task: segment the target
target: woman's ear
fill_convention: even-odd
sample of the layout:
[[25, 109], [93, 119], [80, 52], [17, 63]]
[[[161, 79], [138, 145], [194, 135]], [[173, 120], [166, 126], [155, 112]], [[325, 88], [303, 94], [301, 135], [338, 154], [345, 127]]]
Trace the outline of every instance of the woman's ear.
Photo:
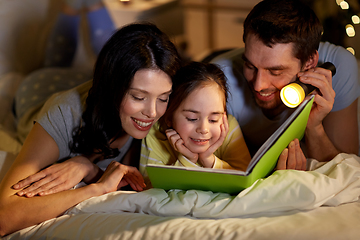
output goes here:
[[308, 61], [305, 63], [304, 70], [309, 70], [307, 69], [315, 68], [317, 66], [319, 58], [319, 54], [317, 50], [314, 54], [312, 54]]

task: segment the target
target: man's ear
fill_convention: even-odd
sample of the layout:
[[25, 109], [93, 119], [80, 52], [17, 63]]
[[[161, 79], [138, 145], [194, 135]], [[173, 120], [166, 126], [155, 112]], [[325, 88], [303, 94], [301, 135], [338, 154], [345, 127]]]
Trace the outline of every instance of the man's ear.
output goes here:
[[313, 53], [307, 62], [305, 63], [304, 70], [309, 70], [307, 69], [315, 68], [317, 65], [319, 58], [319, 54], [317, 50], [316, 51], [314, 54]]

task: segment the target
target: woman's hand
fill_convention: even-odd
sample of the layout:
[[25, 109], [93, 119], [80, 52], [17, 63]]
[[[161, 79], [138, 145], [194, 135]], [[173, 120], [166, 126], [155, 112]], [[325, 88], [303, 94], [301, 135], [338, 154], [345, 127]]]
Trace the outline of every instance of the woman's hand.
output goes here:
[[91, 173], [91, 175], [97, 175], [98, 172], [101, 171], [98, 167], [89, 161], [86, 157], [81, 156], [77, 156], [61, 163], [55, 164], [40, 171], [20, 181], [11, 187], [16, 190], [21, 190], [16, 194], [20, 196], [32, 197], [36, 195], [41, 196], [51, 194], [70, 189], [80, 182], [87, 176]]
[[288, 148], [285, 148], [279, 157], [276, 168], [276, 170], [283, 170], [288, 169], [301, 170], [305, 171], [306, 169], [307, 161], [305, 156], [300, 146], [299, 140], [295, 139], [289, 144]]
[[141, 174], [137, 168], [121, 164], [114, 161], [110, 163], [102, 176], [98, 181], [99, 184], [101, 184], [104, 194], [116, 191], [125, 186], [129, 184], [134, 190], [138, 191], [142, 191], [146, 186], [143, 178]]
[[215, 161], [215, 157], [213, 153], [222, 145], [227, 135], [229, 130], [229, 126], [227, 117], [226, 113], [224, 113], [223, 118], [223, 122], [220, 126], [221, 132], [219, 139], [204, 152], [199, 154], [199, 159], [201, 163], [204, 167], [210, 168], [213, 167]]
[[198, 154], [192, 152], [184, 145], [184, 141], [176, 131], [172, 129], [167, 129], [165, 132], [168, 139], [174, 149], [178, 152], [183, 155], [192, 162], [196, 164], [198, 160], [199, 156]]

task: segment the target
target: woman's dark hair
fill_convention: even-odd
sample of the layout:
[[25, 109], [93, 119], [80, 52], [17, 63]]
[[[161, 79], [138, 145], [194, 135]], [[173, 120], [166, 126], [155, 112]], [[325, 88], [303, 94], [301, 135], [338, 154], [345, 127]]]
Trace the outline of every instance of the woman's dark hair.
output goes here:
[[119, 154], [118, 149], [112, 149], [110, 146], [111, 141], [124, 134], [119, 114], [120, 105], [130, 86], [136, 72], [142, 69], [147, 69], [162, 70], [172, 78], [176, 72], [180, 67], [180, 58], [175, 47], [166, 34], [159, 30], [155, 25], [148, 23], [134, 23], [126, 26], [114, 33], [101, 50], [95, 64], [93, 78], [93, 84], [88, 94], [86, 101], [86, 108], [82, 116], [82, 124], [75, 132], [71, 146], [72, 152], [88, 155], [95, 152], [100, 153], [106, 158], [116, 157]]
[[173, 90], [169, 98], [169, 102], [165, 113], [159, 120], [160, 127], [160, 131], [164, 133], [165, 130], [171, 126], [173, 114], [178, 108], [182, 102], [182, 101], [186, 99], [190, 93], [191, 93], [199, 87], [208, 85], [209, 84], [216, 83], [224, 95], [224, 109], [226, 109], [226, 104], [228, 96], [228, 90], [226, 78], [222, 70], [216, 65], [211, 63], [197, 62], [190, 62], [189, 64], [181, 68], [176, 74], [173, 79]]
[[313, 10], [299, 0], [264, 0], [255, 6], [244, 21], [244, 29], [243, 40], [244, 43], [249, 33], [254, 34], [266, 45], [270, 47], [278, 43], [294, 43], [294, 56], [300, 60], [303, 66], [318, 49], [322, 34], [323, 28], [319, 20]]

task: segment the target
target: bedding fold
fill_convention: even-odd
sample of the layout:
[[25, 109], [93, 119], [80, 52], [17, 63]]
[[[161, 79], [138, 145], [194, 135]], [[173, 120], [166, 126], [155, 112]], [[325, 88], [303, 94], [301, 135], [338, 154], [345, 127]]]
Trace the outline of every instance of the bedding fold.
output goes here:
[[192, 190], [186, 191], [174, 189], [168, 191], [153, 188], [142, 192], [130, 192], [120, 191], [89, 199], [80, 203], [66, 212], [66, 214], [93, 213], [111, 213], [122, 212], [141, 213], [160, 216], [189, 216], [197, 218], [214, 218], [243, 217], [263, 213], [276, 213], [294, 210], [309, 210], [324, 206], [337, 206], [341, 204], [357, 201], [360, 195], [360, 158], [355, 155], [341, 153], [331, 161], [325, 164], [312, 160], [310, 165], [311, 171], [282, 170], [275, 172], [267, 178], [256, 181], [253, 185], [234, 196], [224, 193], [215, 193], [208, 191]]

